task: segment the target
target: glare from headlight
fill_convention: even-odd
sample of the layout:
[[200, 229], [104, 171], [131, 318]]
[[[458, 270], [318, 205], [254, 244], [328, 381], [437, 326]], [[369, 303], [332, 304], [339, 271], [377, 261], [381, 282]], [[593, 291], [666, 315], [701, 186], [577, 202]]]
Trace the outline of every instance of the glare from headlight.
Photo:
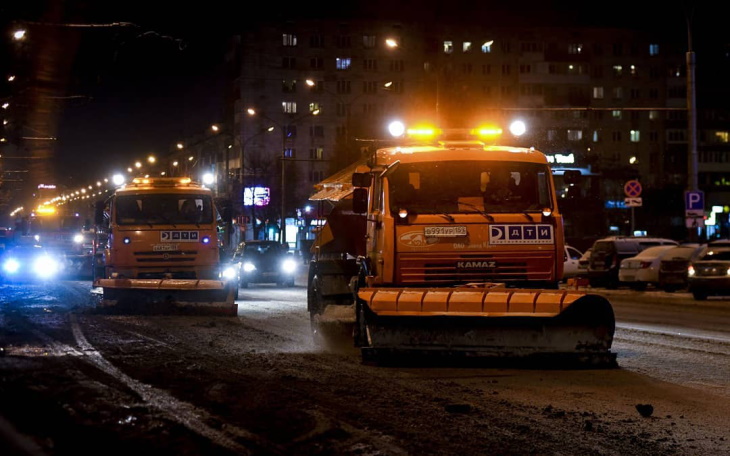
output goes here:
[[250, 262], [246, 262], [243, 264], [243, 268], [245, 272], [252, 272], [256, 270], [256, 268], [254, 264]]
[[81, 234], [76, 234], [73, 238], [74, 243], [79, 244], [81, 244], [84, 240], [84, 236]]
[[297, 266], [295, 261], [292, 259], [286, 259], [282, 264], [282, 270], [286, 273], [293, 273], [296, 269]]
[[43, 278], [47, 278], [51, 277], [57, 273], [59, 265], [53, 258], [46, 256], [41, 256], [35, 260], [33, 266], [33, 270], [37, 276]]
[[235, 268], [228, 266], [230, 267], [226, 267], [222, 272], [222, 275], [226, 280], [230, 280], [235, 278], [236, 277], [236, 273]]
[[4, 264], [3, 265], [3, 269], [6, 273], [13, 274], [17, 272], [20, 267], [20, 263], [15, 259], [13, 258], [9, 258], [11, 259], [6, 260]]

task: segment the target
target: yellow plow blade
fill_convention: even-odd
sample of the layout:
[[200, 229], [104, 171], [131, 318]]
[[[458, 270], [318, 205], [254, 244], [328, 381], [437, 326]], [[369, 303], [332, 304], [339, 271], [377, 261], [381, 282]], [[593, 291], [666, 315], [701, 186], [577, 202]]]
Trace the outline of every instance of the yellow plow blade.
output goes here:
[[568, 290], [548, 290], [510, 289], [502, 287], [460, 287], [451, 289], [420, 289], [416, 288], [394, 289], [361, 288], [358, 292], [356, 334], [356, 342], [362, 347], [363, 357], [374, 358], [385, 355], [423, 353], [506, 358], [548, 357], [579, 361], [583, 364], [615, 367], [615, 354], [610, 352], [615, 328], [615, 317], [610, 303], [603, 296]]
[[172, 311], [184, 311], [197, 314], [211, 314], [229, 316], [237, 316], [237, 305], [235, 301], [235, 293], [237, 284], [216, 280], [172, 279], [99, 279], [94, 282], [94, 286], [102, 288], [102, 295], [98, 307], [116, 308], [135, 312], [154, 313], [166, 313]]

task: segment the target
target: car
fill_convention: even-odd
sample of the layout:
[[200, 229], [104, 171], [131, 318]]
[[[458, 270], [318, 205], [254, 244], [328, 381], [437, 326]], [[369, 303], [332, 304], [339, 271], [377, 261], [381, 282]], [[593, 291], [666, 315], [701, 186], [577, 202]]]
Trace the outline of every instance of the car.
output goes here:
[[730, 295], [730, 246], [708, 247], [705, 249], [703, 249], [699, 256], [690, 262], [688, 269], [688, 289], [696, 300], [704, 300], [711, 296], [721, 295], [723, 296]]
[[658, 283], [659, 264], [665, 253], [676, 247], [671, 245], [661, 245], [647, 248], [643, 250], [635, 256], [623, 259], [620, 264], [618, 275], [619, 285], [625, 285], [637, 290], [644, 290], [649, 286], [656, 286]]
[[582, 277], [587, 276], [587, 271], [591, 254], [592, 249], [588, 248], [581, 257], [578, 261], [578, 275]]
[[567, 281], [567, 279], [575, 277], [579, 275], [581, 271], [579, 269], [579, 260], [583, 257], [583, 253], [576, 248], [569, 245], [565, 245], [564, 248], [565, 252], [564, 259], [564, 263], [563, 282]]
[[24, 282], [45, 281], [53, 279], [62, 273], [62, 260], [40, 245], [28, 244], [20, 244], [7, 249], [0, 257], [0, 278], [7, 282]]
[[289, 252], [287, 247], [277, 241], [267, 240], [251, 240], [240, 243], [237, 247], [232, 257], [232, 262], [239, 265], [240, 285], [243, 289], [252, 283], [276, 283], [282, 286], [294, 286], [299, 262], [293, 253]]
[[649, 247], [661, 245], [679, 245], [679, 241], [664, 238], [637, 236], [611, 236], [594, 241], [592, 248], [587, 271], [590, 287], [597, 287], [616, 288], [619, 283], [618, 274], [620, 266], [622, 260], [636, 255], [643, 250]]
[[688, 288], [688, 269], [690, 262], [698, 256], [707, 246], [698, 244], [683, 244], [668, 250], [662, 257], [659, 263], [658, 280], [657, 287], [669, 293]]

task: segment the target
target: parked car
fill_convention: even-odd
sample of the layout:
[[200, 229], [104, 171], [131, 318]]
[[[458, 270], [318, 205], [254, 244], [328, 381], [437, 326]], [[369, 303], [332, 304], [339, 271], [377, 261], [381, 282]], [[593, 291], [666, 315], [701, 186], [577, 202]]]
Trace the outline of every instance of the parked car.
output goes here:
[[705, 300], [708, 296], [715, 295], [730, 295], [730, 247], [726, 246], [720, 247], [709, 247], [703, 250], [701, 254], [695, 259], [691, 261], [688, 270], [688, 288], [696, 300]]
[[668, 251], [677, 247], [670, 245], [660, 245], [646, 248], [634, 256], [621, 260], [618, 276], [620, 285], [625, 285], [637, 290], [643, 290], [650, 286], [657, 286], [659, 278], [659, 264], [664, 254]]
[[592, 247], [587, 271], [590, 285], [596, 287], [616, 288], [619, 284], [618, 273], [622, 260], [636, 255], [643, 250], [649, 247], [661, 245], [679, 245], [678, 241], [664, 238], [611, 236], [595, 241]]
[[0, 278], [5, 281], [12, 282], [25, 282], [50, 280], [59, 275], [62, 271], [62, 260], [44, 248], [38, 245], [26, 244], [20, 244], [7, 249], [0, 257]]
[[569, 245], [565, 245], [564, 265], [563, 282], [567, 281], [567, 279], [578, 276], [580, 272], [579, 269], [579, 260], [584, 254], [575, 248]]
[[300, 261], [283, 245], [276, 241], [262, 240], [253, 240], [240, 243], [233, 255], [231, 262], [239, 266], [240, 286], [245, 288], [252, 283], [276, 283], [282, 286], [294, 286], [297, 271]]
[[662, 257], [659, 263], [658, 282], [657, 287], [667, 292], [672, 292], [687, 288], [688, 284], [688, 269], [690, 262], [698, 256], [707, 246], [698, 244], [683, 244], [669, 249]]
[[586, 277], [590, 258], [592, 249], [590, 248], [585, 251], [581, 257], [578, 262], [578, 268], [579, 272], [578, 275], [582, 277]]

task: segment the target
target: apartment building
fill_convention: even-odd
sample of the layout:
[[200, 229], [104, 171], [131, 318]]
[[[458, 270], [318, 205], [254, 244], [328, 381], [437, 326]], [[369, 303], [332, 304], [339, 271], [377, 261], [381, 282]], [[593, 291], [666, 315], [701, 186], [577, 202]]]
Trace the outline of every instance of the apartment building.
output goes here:
[[[686, 232], [683, 197], [688, 181], [688, 138], [686, 46], [646, 32], [615, 28], [517, 27], [379, 20], [301, 19], [254, 24], [235, 38], [230, 52], [231, 76], [230, 120], [235, 139], [229, 160], [230, 173], [240, 178], [244, 213], [255, 219], [278, 220], [282, 210], [292, 226], [298, 222], [316, 183], [387, 140], [386, 125], [395, 118], [411, 123], [428, 121], [446, 128], [465, 128], [488, 122], [504, 127], [501, 143], [539, 148], [555, 163], [554, 169], [565, 200], [568, 236], [598, 236], [610, 233], [627, 234], [632, 229], [678, 238]], [[726, 204], [725, 177], [729, 174], [727, 108], [702, 109], [698, 121], [700, 145], [698, 170], [700, 186], [707, 194], [707, 204]], [[625, 206], [624, 186], [630, 179], [642, 182], [642, 206], [630, 209]], [[571, 192], [560, 177], [564, 169], [581, 169], [585, 179]], [[519, 118], [527, 124], [527, 133], [519, 138], [507, 134], [506, 124]]]

